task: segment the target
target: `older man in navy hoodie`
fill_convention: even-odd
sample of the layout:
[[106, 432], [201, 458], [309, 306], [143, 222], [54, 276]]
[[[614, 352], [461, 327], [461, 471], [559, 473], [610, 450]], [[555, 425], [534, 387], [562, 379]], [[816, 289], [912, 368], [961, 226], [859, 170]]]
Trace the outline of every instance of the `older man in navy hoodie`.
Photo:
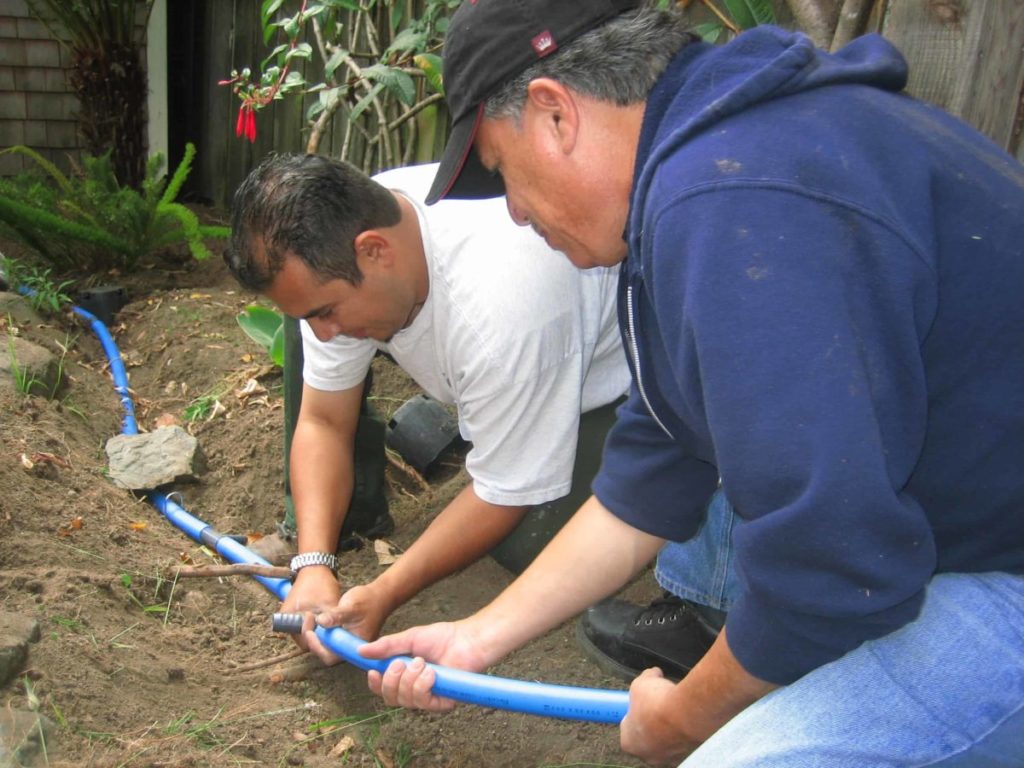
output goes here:
[[[718, 490], [736, 513], [731, 538], [736, 593], [726, 623], [700, 662], [677, 684], [650, 668], [634, 680], [620, 738], [624, 749], [656, 763], [686, 758], [686, 766], [1024, 766], [1024, 172], [1021, 165], [965, 124], [900, 93], [907, 79], [904, 59], [879, 36], [862, 37], [834, 56], [817, 50], [800, 34], [759, 27], [718, 48], [688, 38], [677, 16], [620, 0], [470, 0], [455, 14], [446, 43], [446, 82], [455, 124], [432, 197], [494, 194], [505, 186], [510, 213], [581, 267], [622, 263], [619, 318], [634, 377], [632, 393], [608, 439], [593, 496], [525, 573], [491, 604], [463, 621], [416, 628], [367, 645], [366, 657], [405, 653], [477, 671], [625, 584], [665, 545], [698, 536], [709, 501]], [[419, 659], [370, 675], [370, 685], [390, 703], [434, 709], [454, 706], [430, 693], [434, 675]]]

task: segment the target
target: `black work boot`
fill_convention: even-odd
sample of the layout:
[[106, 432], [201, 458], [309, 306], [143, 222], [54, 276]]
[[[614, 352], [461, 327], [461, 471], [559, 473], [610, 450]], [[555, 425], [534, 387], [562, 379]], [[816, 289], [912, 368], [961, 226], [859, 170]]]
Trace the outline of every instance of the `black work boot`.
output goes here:
[[585, 653], [607, 672], [630, 681], [646, 668], [659, 667], [667, 678], [677, 681], [686, 675], [708, 650], [718, 634], [718, 628], [705, 618], [695, 604], [667, 593], [664, 597], [655, 600], [648, 606], [640, 606], [618, 599], [605, 600], [589, 608], [578, 620], [576, 629], [577, 639]]
[[384, 423], [365, 408], [358, 420], [354, 446], [354, 482], [351, 500], [341, 532], [338, 549], [342, 551], [358, 548], [360, 544], [357, 537], [371, 540], [389, 535], [393, 532], [394, 524], [386, 495], [385, 472], [386, 464]]

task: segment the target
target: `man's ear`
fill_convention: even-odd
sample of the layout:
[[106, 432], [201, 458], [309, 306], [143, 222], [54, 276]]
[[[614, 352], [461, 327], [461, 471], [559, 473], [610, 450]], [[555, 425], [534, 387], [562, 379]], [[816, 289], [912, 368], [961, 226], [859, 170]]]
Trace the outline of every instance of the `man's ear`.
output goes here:
[[359, 233], [354, 240], [354, 246], [357, 265], [362, 273], [373, 267], [388, 267], [392, 262], [394, 257], [390, 239], [379, 230], [371, 229]]
[[527, 105], [536, 112], [535, 117], [541, 120], [544, 127], [558, 143], [563, 152], [568, 153], [575, 147], [578, 137], [580, 116], [578, 103], [574, 93], [562, 83], [549, 78], [538, 78], [531, 81], [527, 88]]

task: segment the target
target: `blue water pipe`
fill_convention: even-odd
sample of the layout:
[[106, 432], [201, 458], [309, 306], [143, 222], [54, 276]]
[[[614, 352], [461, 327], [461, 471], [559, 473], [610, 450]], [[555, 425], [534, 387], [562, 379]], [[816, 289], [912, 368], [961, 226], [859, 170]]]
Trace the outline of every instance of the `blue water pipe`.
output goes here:
[[[619, 723], [625, 715], [628, 705], [628, 692], [523, 681], [464, 671], [431, 664], [437, 676], [432, 693], [455, 700], [500, 709], [537, 715], [594, 722]], [[193, 539], [207, 546], [232, 563], [270, 565], [267, 561], [230, 536], [219, 532], [161, 493], [149, 492], [148, 499], [169, 521]], [[122, 433], [129, 435], [138, 434], [138, 428], [123, 361], [115, 341], [104, 323], [87, 310], [74, 306], [73, 311], [88, 322], [101, 343], [109, 361], [112, 378], [124, 410]], [[318, 627], [315, 632], [322, 643], [347, 662], [363, 670], [373, 669], [383, 672], [393, 659], [377, 660], [364, 658], [358, 650], [364, 641], [343, 629]], [[287, 579], [253, 576], [269, 591], [283, 601], [292, 585]], [[409, 657], [394, 657], [408, 662]]]

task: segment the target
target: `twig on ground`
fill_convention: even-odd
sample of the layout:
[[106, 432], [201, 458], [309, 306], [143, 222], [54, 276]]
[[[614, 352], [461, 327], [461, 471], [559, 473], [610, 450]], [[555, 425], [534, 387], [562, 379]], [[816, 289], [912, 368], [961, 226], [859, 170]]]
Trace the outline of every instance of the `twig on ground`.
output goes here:
[[416, 482], [424, 492], [430, 489], [429, 483], [425, 479], [418, 471], [396, 456], [389, 451], [385, 451], [388, 463], [395, 467]]
[[168, 579], [198, 577], [215, 577], [240, 575], [259, 576], [271, 578], [291, 578], [291, 572], [289, 568], [281, 566], [269, 566], [260, 564], [240, 563], [239, 564], [192, 566], [175, 566], [164, 570], [164, 577]]
[[297, 647], [289, 651], [270, 658], [246, 664], [236, 664], [228, 668], [229, 673], [242, 673], [256, 670], [294, 659], [309, 652]]

